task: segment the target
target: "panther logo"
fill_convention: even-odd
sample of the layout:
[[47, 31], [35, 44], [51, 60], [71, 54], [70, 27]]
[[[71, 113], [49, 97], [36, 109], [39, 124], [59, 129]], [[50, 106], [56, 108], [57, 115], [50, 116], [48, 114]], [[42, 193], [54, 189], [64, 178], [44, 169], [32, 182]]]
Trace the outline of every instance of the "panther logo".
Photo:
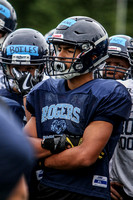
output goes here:
[[65, 130], [67, 126], [66, 127], [66, 123], [65, 120], [59, 120], [61, 121], [55, 120], [52, 122], [51, 129], [52, 131], [58, 134], [59, 134]]

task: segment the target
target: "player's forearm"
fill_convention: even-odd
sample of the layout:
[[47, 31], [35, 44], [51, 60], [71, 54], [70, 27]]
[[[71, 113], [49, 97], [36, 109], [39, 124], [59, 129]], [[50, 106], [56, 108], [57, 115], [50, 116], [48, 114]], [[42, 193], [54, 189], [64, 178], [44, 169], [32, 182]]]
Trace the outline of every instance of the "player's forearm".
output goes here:
[[28, 136], [28, 138], [33, 146], [33, 147], [35, 151], [35, 156], [38, 158], [43, 158], [47, 157], [51, 155], [51, 152], [49, 150], [45, 149], [44, 150], [41, 146], [41, 140], [43, 139], [31, 137]]
[[58, 154], [53, 155], [45, 159], [44, 164], [47, 167], [56, 169], [67, 170], [76, 169], [90, 166], [91, 165], [96, 161], [97, 157], [95, 157], [95, 158], [90, 155], [90, 157], [88, 156], [86, 156], [85, 150], [83, 150], [78, 146], [70, 149], [68, 149]]

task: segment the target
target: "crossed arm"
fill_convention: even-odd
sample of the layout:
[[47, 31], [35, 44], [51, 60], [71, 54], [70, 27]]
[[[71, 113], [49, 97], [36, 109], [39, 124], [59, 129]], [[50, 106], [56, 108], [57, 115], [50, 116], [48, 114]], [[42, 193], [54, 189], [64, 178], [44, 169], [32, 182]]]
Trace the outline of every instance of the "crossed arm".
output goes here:
[[83, 136], [83, 140], [81, 144], [81, 145], [68, 149], [57, 154], [53, 154], [48, 150], [43, 149], [41, 146], [41, 139], [37, 138], [36, 122], [36, 118], [32, 117], [29, 121], [25, 127], [25, 131], [27, 132], [29, 138], [35, 149], [36, 156], [39, 158], [45, 158], [44, 160], [44, 164], [46, 167], [58, 169], [63, 170], [68, 170], [80, 168], [89, 166], [93, 164], [97, 159], [99, 155], [108, 141], [111, 135], [113, 129], [113, 125], [111, 123], [103, 121], [97, 121], [91, 122], [85, 130]]

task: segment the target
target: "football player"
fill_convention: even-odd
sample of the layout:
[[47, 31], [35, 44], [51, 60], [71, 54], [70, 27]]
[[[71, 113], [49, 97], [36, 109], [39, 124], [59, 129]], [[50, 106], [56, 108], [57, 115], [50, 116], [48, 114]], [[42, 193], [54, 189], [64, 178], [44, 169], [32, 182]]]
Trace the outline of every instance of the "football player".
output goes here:
[[[133, 119], [132, 108], [131, 111], [129, 119], [125, 121], [122, 132], [121, 133], [119, 141], [116, 147], [112, 158], [110, 164], [110, 169], [111, 191], [111, 195], [113, 199], [121, 199], [126, 200], [133, 199], [133, 189], [132, 182], [133, 178], [132, 169], [133, 158], [132, 154], [133, 146], [133, 138], [132, 127], [133, 129], [132, 123]], [[114, 35], [109, 38], [109, 44], [108, 49], [109, 57], [106, 61], [106, 64], [103, 69], [98, 69], [94, 72], [98, 75], [99, 78], [108, 78], [115, 79], [122, 83], [128, 90], [129, 91], [132, 98], [133, 98], [133, 80], [131, 79], [133, 74], [132, 73], [133, 59], [132, 54], [133, 56], [133, 50], [132, 39], [130, 36], [126, 35]]]
[[51, 79], [41, 82], [30, 91], [27, 97], [27, 109], [31, 112], [32, 116], [25, 127], [27, 134], [35, 149], [36, 156], [40, 159], [40, 165], [44, 167], [44, 172], [37, 189], [37, 193], [34, 199], [45, 199], [49, 200], [53, 199], [72, 200], [78, 199], [79, 200], [110, 199], [109, 162], [120, 134], [124, 119], [128, 119], [131, 107], [131, 99], [130, 95], [124, 86], [115, 80], [93, 79], [93, 71], [107, 59], [108, 35], [106, 31], [102, 25], [94, 19], [84, 16], [73, 16], [64, 20], [56, 27], [56, 31], [49, 39], [49, 48], [53, 43], [54, 49], [54, 54], [47, 57], [46, 66], [46, 73], [51, 76], [55, 76], [59, 79]]
[[24, 106], [24, 98], [34, 85], [41, 81], [43, 77], [44, 71], [44, 56], [46, 55], [47, 51], [47, 46], [44, 38], [42, 34], [36, 30], [29, 28], [20, 28], [11, 33], [5, 40], [3, 44], [2, 49], [1, 63], [4, 75], [4, 79], [6, 87], [5, 89], [1, 89], [0, 91], [0, 95], [12, 99], [16, 101], [22, 106]]
[[[16, 12], [12, 5], [7, 1], [3, 0], [0, 0], [0, 51], [1, 53], [2, 45], [5, 39], [10, 33], [16, 29], [17, 25], [17, 17]], [[3, 72], [1, 66], [0, 69], [0, 89], [3, 88], [5, 88], [4, 81]]]
[[[44, 35], [44, 37], [47, 43], [49, 43], [48, 38], [50, 38], [53, 34], [55, 30], [56, 29], [52, 29]], [[45, 80], [51, 77], [49, 76], [44, 73], [43, 81], [44, 80]], [[50, 47], [51, 52], [51, 56], [54, 52], [54, 49], [52, 48], [53, 46], [51, 43], [51, 49]], [[52, 78], [54, 78], [53, 76]]]

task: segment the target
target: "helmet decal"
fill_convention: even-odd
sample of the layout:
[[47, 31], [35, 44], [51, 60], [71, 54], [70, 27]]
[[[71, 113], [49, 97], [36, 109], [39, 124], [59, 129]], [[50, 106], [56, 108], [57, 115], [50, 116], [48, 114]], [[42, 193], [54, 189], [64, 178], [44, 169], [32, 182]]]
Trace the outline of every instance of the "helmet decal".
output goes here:
[[121, 48], [120, 47], [112, 46], [108, 46], [108, 50], [121, 52]]
[[72, 19], [66, 19], [62, 21], [59, 25], [64, 25], [69, 27], [76, 23], [76, 21]]
[[126, 40], [126, 39], [119, 37], [113, 37], [110, 41], [110, 43], [114, 43], [119, 44], [123, 46], [125, 46]]
[[28, 45], [9, 45], [8, 47], [7, 45], [6, 52], [7, 50], [7, 55], [20, 54], [28, 54], [34, 56], [38, 56], [39, 55], [38, 52], [38, 46]]
[[29, 65], [30, 63], [31, 58], [30, 55], [26, 54], [27, 55], [21, 54], [13, 54], [12, 56], [12, 60], [11, 64], [18, 64], [19, 65], [20, 63], [20, 66], [22, 62], [23, 64], [24, 65]]
[[54, 34], [50, 37], [54, 37], [63, 39], [63, 34]]
[[0, 13], [6, 17], [9, 18], [11, 14], [9, 9], [3, 5], [1, 3], [0, 5]]

